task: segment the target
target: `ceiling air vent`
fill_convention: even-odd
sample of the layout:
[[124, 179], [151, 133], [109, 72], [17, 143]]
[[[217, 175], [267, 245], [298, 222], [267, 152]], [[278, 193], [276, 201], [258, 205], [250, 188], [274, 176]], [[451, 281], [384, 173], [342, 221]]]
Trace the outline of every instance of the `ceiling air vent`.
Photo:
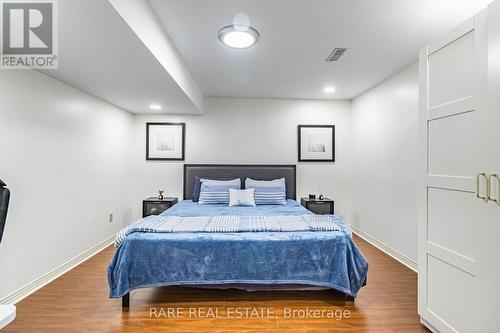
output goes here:
[[335, 48], [331, 54], [330, 54], [326, 60], [328, 62], [335, 62], [339, 60], [341, 56], [345, 53], [347, 49], [345, 48]]

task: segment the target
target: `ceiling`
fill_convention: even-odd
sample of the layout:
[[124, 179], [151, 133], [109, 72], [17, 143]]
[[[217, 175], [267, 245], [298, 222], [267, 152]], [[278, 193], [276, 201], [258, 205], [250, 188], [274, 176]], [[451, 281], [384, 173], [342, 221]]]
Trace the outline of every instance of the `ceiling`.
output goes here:
[[[439, 36], [473, 15], [492, 0], [209, 0], [59, 0], [59, 69], [43, 71], [47, 74], [133, 113], [203, 113], [203, 98], [210, 97], [280, 98], [301, 99], [351, 99], [417, 60], [418, 51], [426, 42]], [[231, 49], [224, 46], [217, 40], [217, 30], [233, 22], [234, 16], [240, 13], [247, 15], [253, 27], [260, 32], [261, 38], [255, 47], [242, 50]], [[326, 63], [325, 59], [335, 47], [345, 47], [349, 49], [337, 63]], [[324, 86], [335, 86], [337, 91], [329, 95], [323, 92]], [[161, 104], [162, 110], [150, 110], [150, 104]]]
[[[148, 0], [159, 20], [174, 43], [204, 95], [219, 97], [265, 97], [274, 98], [351, 99], [404, 68], [417, 60], [419, 49], [427, 42], [447, 32], [485, 6], [490, 0], [228, 0]], [[217, 33], [220, 28], [232, 23], [234, 16], [239, 13], [246, 14], [250, 18], [252, 26], [258, 30], [261, 36], [260, 41], [253, 48], [242, 50], [229, 49], [217, 41]], [[324, 61], [335, 47], [347, 47], [347, 51], [338, 63], [328, 63]], [[326, 95], [322, 89], [328, 85], [336, 86], [336, 93]]]
[[[190, 99], [179, 86], [114, 9], [108, 1], [102, 0], [65, 0], [58, 2], [59, 10], [59, 69], [42, 71], [50, 76], [67, 83], [119, 107], [134, 113], [190, 113], [199, 114], [200, 110], [196, 108]], [[150, 104], [159, 104], [163, 106], [162, 110], [155, 111], [150, 109]]]

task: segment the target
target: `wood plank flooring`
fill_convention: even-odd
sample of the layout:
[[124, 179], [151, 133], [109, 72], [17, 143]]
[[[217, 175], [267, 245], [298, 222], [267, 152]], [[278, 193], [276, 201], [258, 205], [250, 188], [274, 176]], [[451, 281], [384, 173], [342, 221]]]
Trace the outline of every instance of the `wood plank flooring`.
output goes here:
[[[265, 292], [221, 291], [171, 287], [137, 290], [131, 293], [131, 308], [127, 311], [121, 311], [121, 300], [108, 298], [106, 270], [114, 251], [113, 246], [106, 249], [17, 304], [17, 319], [1, 333], [20, 332], [73, 332], [222, 332], [226, 333], [235, 332], [365, 332], [389, 333], [404, 332], [430, 332], [419, 323], [417, 312], [417, 274], [391, 258], [358, 237], [354, 240], [369, 262], [368, 284], [360, 292], [355, 302], [347, 302], [339, 295], [330, 291], [299, 291]], [[308, 309], [311, 316], [318, 313], [320, 318], [304, 318]], [[236, 308], [240, 309], [243, 319], [237, 319]], [[294, 319], [289, 317], [296, 310]], [[219, 318], [213, 318], [217, 310]]]

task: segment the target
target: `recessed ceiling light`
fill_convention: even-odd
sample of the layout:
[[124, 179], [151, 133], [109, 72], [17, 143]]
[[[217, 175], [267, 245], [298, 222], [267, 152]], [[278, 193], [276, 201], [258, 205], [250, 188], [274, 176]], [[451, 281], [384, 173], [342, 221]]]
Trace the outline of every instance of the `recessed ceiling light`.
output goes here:
[[219, 31], [218, 36], [219, 40], [225, 45], [229, 47], [239, 49], [248, 48], [256, 44], [260, 36], [258, 32], [253, 28], [249, 26], [239, 25], [230, 25], [223, 28]]
[[322, 90], [326, 93], [332, 93], [336, 91], [336, 88], [334, 87], [328, 86], [330, 87], [326, 87]]
[[162, 106], [158, 104], [150, 104], [150, 109], [155, 110], [161, 110], [162, 108]]

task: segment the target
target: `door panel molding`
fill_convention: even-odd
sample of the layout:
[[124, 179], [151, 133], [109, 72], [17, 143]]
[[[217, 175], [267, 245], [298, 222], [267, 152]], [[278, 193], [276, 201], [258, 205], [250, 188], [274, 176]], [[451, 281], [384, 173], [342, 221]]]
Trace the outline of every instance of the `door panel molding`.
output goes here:
[[427, 112], [427, 120], [429, 121], [451, 116], [459, 115], [465, 113], [476, 110], [476, 96], [468, 96], [457, 100], [449, 102], [429, 108]]
[[476, 189], [475, 177], [452, 176], [444, 175], [427, 175], [427, 187], [444, 189], [445, 190], [451, 190], [475, 193]]
[[444, 36], [429, 43], [428, 48], [427, 56], [430, 56], [468, 33], [474, 30], [474, 18], [471, 18], [466, 21]]
[[477, 275], [477, 269], [475, 260], [445, 247], [429, 241], [427, 243], [427, 253], [431, 256], [448, 264], [474, 277]]

